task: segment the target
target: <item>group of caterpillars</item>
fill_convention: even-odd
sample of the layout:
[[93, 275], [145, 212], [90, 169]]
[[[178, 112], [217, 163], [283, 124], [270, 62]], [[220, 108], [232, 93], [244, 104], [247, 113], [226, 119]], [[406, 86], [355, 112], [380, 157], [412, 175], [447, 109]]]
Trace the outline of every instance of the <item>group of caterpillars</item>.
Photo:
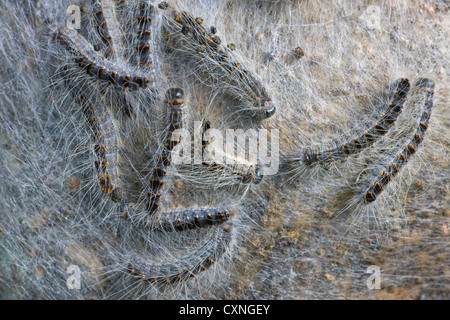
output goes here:
[[[157, 96], [159, 88], [155, 73], [156, 67], [151, 54], [153, 46], [152, 31], [158, 9], [148, 1], [82, 1], [83, 20], [90, 29], [77, 31], [63, 26], [56, 27], [52, 34], [52, 39], [69, 59], [58, 71], [65, 90], [69, 91], [73, 100], [81, 109], [91, 132], [98, 184], [102, 192], [109, 195], [111, 200], [117, 204], [117, 209], [122, 217], [134, 225], [152, 230], [168, 232], [177, 232], [214, 226], [219, 226], [211, 238], [205, 245], [189, 255], [167, 265], [150, 265], [138, 260], [129, 262], [129, 270], [135, 277], [161, 284], [170, 284], [195, 275], [211, 266], [227, 249], [231, 240], [232, 231], [231, 224], [236, 209], [232, 206], [221, 208], [197, 208], [164, 212], [160, 206], [160, 201], [166, 191], [165, 180], [173, 163], [172, 155], [181, 141], [173, 134], [184, 128], [187, 109], [185, 101], [185, 92], [180, 88], [171, 88], [166, 91], [164, 104], [167, 108], [167, 125], [153, 161], [149, 166], [143, 187], [143, 202], [130, 204], [123, 189], [118, 163], [120, 158], [120, 135], [116, 127], [117, 121], [114, 116], [116, 106], [126, 115], [130, 116], [133, 108], [126, 99], [138, 91], [145, 95]], [[203, 165], [206, 170], [228, 175], [238, 183], [259, 183], [263, 177], [261, 167], [254, 164], [223, 164], [209, 161], [206, 156], [208, 143], [205, 133], [210, 127], [205, 126], [203, 145], [204, 160]], [[242, 70], [242, 79], [246, 79], [246, 86], [257, 88], [248, 92], [254, 100], [250, 106], [260, 112], [272, 103], [261, 83], [246, 71]], [[131, 19], [136, 22], [130, 27], [129, 23], [121, 27], [121, 19]], [[168, 6], [164, 2], [159, 4], [159, 8], [165, 10]], [[262, 91], [256, 95], [254, 90]], [[258, 102], [263, 97], [264, 102]]]
[[362, 152], [369, 147], [373, 146], [381, 137], [387, 135], [396, 122], [398, 117], [403, 111], [409, 100], [408, 94], [412, 91], [411, 104], [418, 104], [419, 115], [415, 130], [410, 139], [395, 152], [395, 156], [386, 163], [384, 169], [371, 179], [368, 185], [364, 185], [359, 199], [366, 205], [373, 203], [382, 193], [387, 186], [417, 151], [419, 146], [424, 139], [425, 132], [428, 129], [435, 89], [435, 85], [432, 80], [425, 78], [417, 79], [412, 90], [409, 80], [405, 78], [399, 78], [392, 86], [391, 96], [380, 116], [368, 129], [356, 128], [360, 134], [350, 139], [346, 134], [328, 143], [304, 148], [292, 159], [296, 167], [300, 168], [301, 172], [310, 171], [316, 168], [328, 170], [339, 161], [344, 161], [351, 156]]
[[[69, 56], [69, 62], [60, 68], [65, 88], [70, 91], [74, 101], [80, 106], [92, 134], [93, 148], [96, 158], [95, 163], [100, 189], [115, 202], [122, 217], [134, 225], [158, 231], [176, 232], [213, 226], [217, 226], [213, 236], [204, 246], [188, 255], [166, 265], [154, 265], [145, 263], [138, 259], [130, 262], [128, 269], [137, 278], [160, 284], [169, 284], [184, 280], [205, 270], [219, 259], [229, 246], [232, 235], [231, 225], [235, 210], [232, 206], [223, 208], [199, 208], [165, 212], [161, 210], [160, 201], [165, 191], [165, 180], [172, 165], [172, 155], [180, 141], [173, 133], [184, 128], [187, 109], [184, 91], [180, 88], [170, 88], [165, 94], [164, 104], [167, 108], [167, 126], [154, 161], [150, 166], [145, 179], [143, 204], [128, 203], [123, 189], [118, 167], [120, 149], [112, 105], [117, 103], [114, 99], [119, 96], [120, 106], [130, 116], [133, 107], [127, 101], [127, 96], [141, 90], [143, 95], [158, 96], [159, 82], [152, 50], [154, 46], [153, 29], [158, 10], [150, 1], [122, 0], [82, 1], [82, 12], [90, 30], [83, 29], [85, 34], [60, 26], [53, 31], [52, 38]], [[259, 79], [243, 65], [232, 51], [234, 46], [224, 46], [215, 27], [205, 28], [202, 19], [185, 12], [175, 12], [165, 1], [157, 6], [170, 17], [164, 37], [166, 41], [176, 39], [177, 45], [171, 48], [191, 60], [216, 83], [220, 82], [227, 93], [240, 101], [241, 111], [260, 121], [275, 115], [276, 108], [267, 90]], [[401, 113], [410, 91], [410, 82], [402, 77], [394, 85], [392, 97], [378, 121], [352, 139], [328, 144], [305, 148], [288, 160], [302, 172], [310, 170], [317, 166], [327, 168], [333, 163], [363, 151], [389, 132]], [[424, 102], [423, 112], [414, 134], [365, 190], [361, 200], [366, 204], [373, 203], [416, 151], [422, 141], [429, 122], [435, 83], [429, 79], [419, 78], [415, 84], [416, 96]], [[236, 178], [237, 183], [259, 183], [264, 175], [260, 165], [247, 163], [223, 164], [207, 160], [209, 142], [206, 133], [212, 124], [205, 120], [203, 124], [202, 149], [205, 170], [216, 171]], [[120, 24], [124, 19], [133, 20], [133, 24]], [[108, 92], [115, 92], [114, 98], [107, 100]]]

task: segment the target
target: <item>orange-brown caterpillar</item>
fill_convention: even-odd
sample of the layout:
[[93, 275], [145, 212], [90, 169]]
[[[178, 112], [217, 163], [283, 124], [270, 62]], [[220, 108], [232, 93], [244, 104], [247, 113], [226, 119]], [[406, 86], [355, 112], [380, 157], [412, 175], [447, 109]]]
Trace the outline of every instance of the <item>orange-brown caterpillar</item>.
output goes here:
[[247, 69], [243, 65], [234, 55], [228, 47], [223, 45], [219, 36], [209, 32], [202, 24], [203, 18], [195, 18], [190, 14], [185, 12], [177, 13], [175, 18], [174, 33], [178, 37], [183, 40], [185, 44], [180, 49], [181, 53], [195, 59], [208, 75], [210, 77], [214, 77], [225, 85], [228, 92], [240, 99], [246, 104], [246, 110], [250, 112], [253, 116], [260, 118], [269, 118], [276, 112], [276, 108], [266, 89], [261, 82]]
[[364, 194], [364, 201], [366, 204], [374, 202], [392, 180], [408, 162], [411, 157], [417, 152], [419, 146], [424, 139], [425, 134], [429, 126], [429, 122], [433, 103], [432, 99], [433, 99], [435, 85], [432, 80], [425, 78], [419, 78], [415, 84], [416, 89], [419, 95], [422, 95], [421, 99], [424, 101], [424, 109], [417, 127], [412, 137], [405, 146], [403, 146], [384, 170], [380, 172], [379, 176], [373, 181], [368, 189]]
[[[372, 145], [382, 136], [386, 134], [395, 123], [399, 115], [403, 110], [403, 105], [407, 99], [407, 95], [410, 89], [410, 84], [408, 79], [404, 78], [400, 78], [394, 82], [392, 96], [390, 102], [386, 104], [386, 109], [381, 113], [381, 117], [368, 129], [363, 131], [360, 135], [355, 137], [351, 140], [337, 143], [335, 142], [322, 146], [309, 147], [302, 150], [298, 156], [300, 163], [307, 167], [329, 163], [355, 154]], [[342, 141], [342, 139], [338, 139], [335, 141]]]
[[52, 38], [62, 45], [72, 54], [73, 54], [75, 63], [84, 71], [89, 75], [94, 77], [99, 80], [106, 82], [112, 85], [130, 90], [136, 90], [153, 86], [149, 77], [140, 75], [130, 71], [126, 71], [122, 68], [106, 59], [102, 58], [93, 48], [89, 42], [80, 34], [73, 30], [60, 26], [56, 30], [53, 35]]
[[206, 270], [212, 265], [217, 262], [220, 257], [225, 253], [230, 244], [232, 235], [232, 228], [227, 226], [217, 227], [212, 238], [207, 243], [197, 250], [178, 260], [172, 263], [159, 265], [148, 264], [135, 258], [129, 265], [129, 271], [135, 278], [157, 284], [161, 284], [168, 285], [184, 281], [189, 278], [195, 276], [201, 272]]

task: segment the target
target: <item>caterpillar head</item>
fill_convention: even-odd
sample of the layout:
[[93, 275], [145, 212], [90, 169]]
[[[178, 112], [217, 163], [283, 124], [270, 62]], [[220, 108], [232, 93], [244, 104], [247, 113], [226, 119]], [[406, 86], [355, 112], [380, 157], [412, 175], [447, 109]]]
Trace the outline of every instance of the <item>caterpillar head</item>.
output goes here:
[[317, 158], [317, 152], [310, 148], [308, 148], [303, 151], [303, 156], [301, 157], [299, 157], [299, 162], [302, 162], [305, 166], [309, 166], [315, 162]]
[[276, 111], [276, 106], [275, 106], [270, 98], [268, 98], [261, 101], [260, 108], [257, 113], [257, 117], [261, 119], [266, 119], [274, 115]]
[[180, 88], [171, 88], [167, 90], [166, 95], [166, 100], [171, 104], [180, 104], [184, 102], [183, 100], [184, 96], [184, 91]]
[[264, 176], [263, 173], [262, 167], [259, 165], [257, 165], [255, 169], [254, 177], [253, 182], [255, 184], [259, 184], [262, 180]]

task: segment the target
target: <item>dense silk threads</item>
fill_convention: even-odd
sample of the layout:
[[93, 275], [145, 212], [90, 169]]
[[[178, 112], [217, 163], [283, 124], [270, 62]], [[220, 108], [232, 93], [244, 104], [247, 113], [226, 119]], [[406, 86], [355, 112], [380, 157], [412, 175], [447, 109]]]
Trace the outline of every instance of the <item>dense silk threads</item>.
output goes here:
[[[231, 156], [220, 150], [216, 150], [212, 149], [211, 140], [207, 133], [212, 128], [211, 124], [208, 120], [204, 120], [202, 128], [202, 164], [210, 171], [218, 175], [223, 178], [224, 177], [237, 181], [239, 183], [247, 184], [252, 183], [257, 184], [261, 182], [263, 178], [263, 174], [262, 167], [257, 164], [253, 164], [246, 160]], [[218, 158], [221, 161], [217, 161]]]

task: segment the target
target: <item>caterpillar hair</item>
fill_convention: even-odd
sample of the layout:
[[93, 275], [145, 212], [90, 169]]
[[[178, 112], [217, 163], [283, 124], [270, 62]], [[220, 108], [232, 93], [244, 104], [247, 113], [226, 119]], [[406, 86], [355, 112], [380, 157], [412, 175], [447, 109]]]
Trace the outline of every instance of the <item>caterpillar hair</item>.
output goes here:
[[[231, 177], [238, 182], [245, 184], [253, 183], [258, 184], [262, 181], [263, 177], [262, 169], [260, 165], [250, 163], [249, 161], [228, 155], [222, 151], [213, 149], [211, 145], [212, 142], [210, 137], [208, 137], [208, 132], [211, 128], [211, 123], [207, 120], [203, 121], [202, 144], [202, 162], [203, 166], [207, 167], [208, 171], [218, 174], [223, 177]], [[220, 159], [220, 161], [216, 160]]]
[[386, 104], [385, 108], [382, 112], [379, 120], [374, 122], [372, 126], [365, 130], [361, 130], [357, 129], [352, 131], [364, 131], [350, 141], [342, 137], [334, 140], [328, 143], [306, 148], [300, 151], [295, 159], [301, 167], [310, 168], [317, 165], [326, 167], [338, 160], [347, 158], [354, 154], [356, 154], [373, 145], [381, 136], [385, 135], [396, 122], [398, 116], [403, 110], [403, 106], [408, 97], [407, 95], [410, 89], [410, 84], [408, 79], [404, 78], [399, 78], [393, 85], [393, 90], [390, 101]]
[[380, 172], [378, 177], [370, 183], [370, 187], [364, 192], [363, 201], [367, 204], [374, 202], [392, 180], [408, 162], [412, 156], [416, 153], [420, 145], [424, 139], [425, 134], [429, 126], [429, 122], [431, 114], [431, 110], [433, 105], [433, 98], [435, 85], [432, 80], [425, 78], [419, 78], [415, 84], [416, 92], [418, 96], [413, 98], [423, 102], [424, 106], [417, 128], [413, 134], [411, 139], [398, 151], [393, 159], [389, 162], [384, 170]]
[[140, 260], [136, 259], [129, 264], [129, 272], [137, 279], [150, 282], [156, 284], [163, 284], [168, 285], [184, 281], [189, 278], [198, 275], [200, 272], [205, 271], [212, 265], [217, 262], [229, 247], [232, 235], [232, 229], [230, 226], [217, 227], [211, 239], [203, 246], [194, 252], [172, 263], [159, 265], [148, 264]]
[[167, 169], [172, 163], [172, 158], [171, 154], [173, 150], [181, 141], [179, 137], [175, 139], [174, 135], [175, 131], [183, 129], [185, 120], [184, 117], [186, 107], [184, 97], [184, 91], [179, 88], [172, 88], [166, 91], [166, 98], [165, 102], [168, 107], [168, 128], [161, 148], [161, 152], [156, 156], [156, 162], [146, 179], [148, 181], [146, 201], [146, 207], [150, 215], [154, 214], [159, 208], [159, 202], [162, 196], [162, 190], [165, 184], [164, 179], [167, 174]]
[[238, 98], [246, 105], [242, 108], [256, 118], [265, 119], [270, 117], [276, 112], [276, 108], [267, 90], [259, 80], [247, 69], [243, 65], [235, 56], [227, 46], [223, 45], [219, 36], [211, 32], [211, 28], [207, 30], [203, 25], [203, 19], [199, 17], [195, 18], [190, 14], [186, 12], [180, 12], [175, 14], [174, 22], [169, 22], [170, 36], [179, 40], [173, 49], [180, 52], [183, 56], [187, 56], [195, 61], [203, 72], [207, 72], [208, 77], [214, 78], [224, 86], [227, 92]]
[[97, 79], [118, 87], [133, 90], [144, 89], [153, 86], [149, 77], [140, 75], [130, 71], [126, 71], [117, 65], [103, 58], [98, 54], [95, 51], [90, 43], [88, 43], [84, 37], [75, 31], [65, 27], [59, 26], [55, 31], [52, 38], [65, 47], [74, 57], [74, 62], [84, 71], [89, 75]]

